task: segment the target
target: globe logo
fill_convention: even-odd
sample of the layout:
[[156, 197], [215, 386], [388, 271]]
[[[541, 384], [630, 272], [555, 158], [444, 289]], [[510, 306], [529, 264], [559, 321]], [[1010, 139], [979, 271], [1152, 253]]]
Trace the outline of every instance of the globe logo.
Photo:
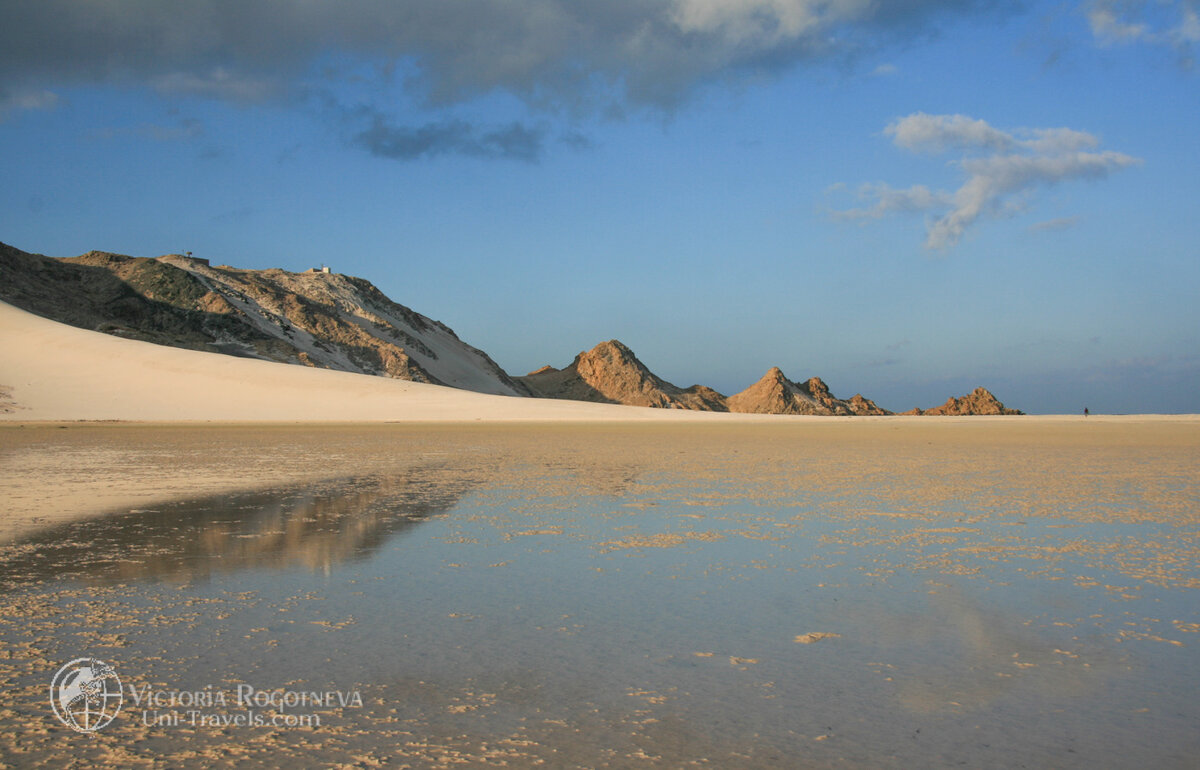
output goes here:
[[79, 732], [92, 733], [108, 725], [120, 711], [123, 701], [121, 683], [112, 666], [93, 658], [78, 658], [62, 666], [54, 676], [50, 690], [51, 705], [57, 718], [65, 725]]

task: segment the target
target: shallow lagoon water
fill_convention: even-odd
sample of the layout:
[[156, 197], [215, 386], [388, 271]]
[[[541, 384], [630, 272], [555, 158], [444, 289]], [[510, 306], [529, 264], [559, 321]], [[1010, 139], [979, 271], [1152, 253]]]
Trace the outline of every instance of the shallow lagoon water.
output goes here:
[[[1085, 498], [1037, 474], [999, 479], [984, 466], [920, 484], [900, 465], [851, 474], [864, 454], [860, 448], [817, 475], [782, 474], [779, 452], [727, 466], [711, 460], [743, 445], [689, 446], [669, 462], [648, 463], [639, 439], [602, 456], [511, 451], [498, 460], [484, 436], [423, 453], [404, 467], [172, 501], [49, 526], [6, 544], [0, 566], [0, 672], [11, 700], [0, 711], [0, 757], [10, 764], [64, 766], [78, 760], [129, 765], [268, 766], [287, 761], [353, 766], [748, 767], [1054, 767], [1194, 766], [1199, 749], [1200, 569], [1194, 456], [1183, 456], [1139, 483], [1119, 474]], [[256, 689], [357, 692], [363, 705], [292, 709], [321, 716], [316, 727], [221, 727], [152, 722], [177, 709], [147, 709], [127, 698], [121, 715], [99, 734], [77, 736], [56, 723], [45, 700], [49, 679], [61, 662], [91, 654], [114, 665], [126, 686], [173, 690]], [[1093, 452], [1064, 458], [1064, 467], [1104, 469]]]

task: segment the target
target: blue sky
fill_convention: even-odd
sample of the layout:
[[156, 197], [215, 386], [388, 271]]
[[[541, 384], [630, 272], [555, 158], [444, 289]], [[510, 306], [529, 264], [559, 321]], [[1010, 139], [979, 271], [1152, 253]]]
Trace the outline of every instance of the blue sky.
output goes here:
[[446, 323], [513, 373], [565, 363], [599, 341], [618, 337], [666, 380], [737, 392], [777, 364], [794, 380], [821, 375], [839, 397], [861, 392], [891, 410], [934, 405], [983, 384], [1011, 406], [1038, 412], [1200, 412], [1200, 16], [1197, 0], [1026, 2], [815, 0], [440, 0], [258, 3], [46, 0], [0, 4], [0, 240], [28, 251], [69, 257], [95, 248], [146, 257], [183, 251], [239, 267], [303, 269], [319, 264], [370, 279], [392, 298]]

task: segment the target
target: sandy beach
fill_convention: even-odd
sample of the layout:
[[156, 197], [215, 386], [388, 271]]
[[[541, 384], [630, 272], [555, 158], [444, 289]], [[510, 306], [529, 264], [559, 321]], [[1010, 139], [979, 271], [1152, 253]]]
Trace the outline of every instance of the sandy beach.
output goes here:
[[[1199, 749], [1194, 732], [1200, 548], [1200, 426], [1191, 418], [936, 420], [907, 418], [697, 422], [295, 425], [15, 423], [0, 426], [0, 494], [4, 495], [0, 672], [13, 698], [0, 713], [0, 758], [19, 765], [77, 756], [127, 766], [254, 766], [313, 761], [334, 765], [614, 767], [716, 765], [725, 767], [1092, 766], [1151, 758], [1156, 767], [1187, 767]], [[84, 653], [114, 664], [128, 687], [229, 689], [230, 704], [208, 708], [213, 720], [239, 714], [235, 687], [325, 689], [359, 693], [363, 704], [319, 708], [319, 726], [187, 725], [187, 710], [126, 701], [120, 718], [76, 746], [45, 703], [46, 683], [61, 663]]]
[[[5, 461], [0, 486], [6, 505], [0, 528], [0, 540], [8, 540], [28, 528], [180, 498], [388, 472], [420, 458], [425, 447], [470, 458], [487, 449], [497, 474], [513, 462], [554, 464], [579, 455], [616, 462], [627, 457], [626, 441], [635, 441], [638, 467], [668, 471], [682, 448], [700, 444], [710, 467], [758, 475], [786, 460], [789, 474], [811, 475], [829, 453], [915, 485], [936, 482], [942, 471], [924, 456], [942, 453], [989, 459], [986, 473], [1008, 477], [1020, 469], [1023, 483], [1065, 485], [1084, 498], [1095, 475], [1081, 459], [1076, 467], [1063, 459], [1101, 454], [1125, 475], [1121, 452], [1154, 450], [1167, 458], [1195, 458], [1200, 444], [1200, 417], [1099, 417], [939, 418], [901, 417], [858, 419], [736, 416], [720, 421], [654, 422], [653, 416], [674, 413], [628, 407], [621, 410], [651, 413], [642, 420], [544, 422], [357, 424], [234, 424], [46, 422], [0, 424], [0, 453]], [[854, 485], [854, 476], [843, 471], [828, 482]], [[1032, 451], [1045, 457], [1043, 466], [1029, 464]], [[726, 456], [721, 450], [726, 442], [741, 449]]]
[[[165, 348], [69, 328], [2, 306], [0, 464], [0, 674], [12, 697], [0, 713], [0, 764], [31, 765], [77, 759], [128, 766], [243, 767], [315, 762], [332, 766], [819, 767], [1191, 765], [1199, 748], [1194, 729], [1200, 628], [1200, 418], [1193, 416], [1089, 416], [815, 418], [718, 414], [490, 396], [433, 386]], [[126, 694], [118, 717], [87, 737], [56, 720], [45, 692], [57, 668], [85, 654], [118, 671]], [[276, 693], [329, 692], [341, 697], [285, 708], [237, 700], [247, 688]], [[209, 693], [202, 709], [180, 707], [178, 692]]]

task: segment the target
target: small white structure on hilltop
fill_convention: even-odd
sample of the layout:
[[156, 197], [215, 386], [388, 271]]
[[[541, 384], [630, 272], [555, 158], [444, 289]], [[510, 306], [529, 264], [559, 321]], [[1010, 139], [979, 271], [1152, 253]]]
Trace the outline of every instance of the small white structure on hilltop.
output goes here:
[[318, 267], [314, 267], [304, 272], [314, 274], [319, 273], [330, 274], [332, 269], [325, 265]]

